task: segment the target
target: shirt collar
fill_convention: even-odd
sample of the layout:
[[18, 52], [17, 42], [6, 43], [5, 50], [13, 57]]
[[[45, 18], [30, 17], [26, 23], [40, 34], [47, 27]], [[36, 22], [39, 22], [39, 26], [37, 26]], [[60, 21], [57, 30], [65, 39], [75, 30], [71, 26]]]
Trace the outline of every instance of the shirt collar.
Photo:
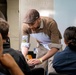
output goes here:
[[41, 20], [40, 28], [43, 28], [43, 21]]

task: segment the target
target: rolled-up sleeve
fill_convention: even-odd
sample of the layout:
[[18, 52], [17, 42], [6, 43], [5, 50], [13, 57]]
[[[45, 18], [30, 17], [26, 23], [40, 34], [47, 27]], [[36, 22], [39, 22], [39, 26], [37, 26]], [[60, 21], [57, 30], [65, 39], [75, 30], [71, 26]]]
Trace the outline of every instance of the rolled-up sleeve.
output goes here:
[[58, 48], [59, 50], [62, 49], [62, 44], [51, 43], [49, 44], [48, 45], [50, 49], [53, 48]]
[[28, 35], [24, 35], [26, 36], [22, 36], [21, 49], [23, 46], [29, 48], [30, 47], [30, 43], [28, 41]]

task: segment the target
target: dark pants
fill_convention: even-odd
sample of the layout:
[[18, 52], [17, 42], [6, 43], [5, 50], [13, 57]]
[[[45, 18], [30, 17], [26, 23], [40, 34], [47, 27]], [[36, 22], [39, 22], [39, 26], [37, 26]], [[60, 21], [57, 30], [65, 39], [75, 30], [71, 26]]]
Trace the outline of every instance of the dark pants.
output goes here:
[[44, 69], [42, 68], [36, 68], [31, 70], [31, 75], [44, 75]]

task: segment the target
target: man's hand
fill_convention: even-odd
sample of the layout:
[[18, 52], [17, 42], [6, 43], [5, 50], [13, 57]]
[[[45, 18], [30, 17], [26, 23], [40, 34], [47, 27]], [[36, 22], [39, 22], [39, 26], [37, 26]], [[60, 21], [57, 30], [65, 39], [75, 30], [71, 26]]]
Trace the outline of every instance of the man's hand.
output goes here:
[[38, 59], [31, 59], [27, 61], [28, 65], [30, 66], [34, 66], [40, 64], [42, 62]]

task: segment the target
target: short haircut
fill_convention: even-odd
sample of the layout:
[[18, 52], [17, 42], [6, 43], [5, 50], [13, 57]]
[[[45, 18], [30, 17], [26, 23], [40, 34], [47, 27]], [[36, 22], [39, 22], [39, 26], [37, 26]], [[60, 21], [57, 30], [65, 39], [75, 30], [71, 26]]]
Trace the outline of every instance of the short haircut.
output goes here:
[[36, 21], [40, 16], [39, 12], [35, 9], [30, 9], [30, 11], [29, 9], [24, 17], [24, 21], [22, 22], [29, 24], [30, 24]]
[[1, 34], [3, 39], [7, 39], [8, 37], [9, 27], [9, 23], [8, 25], [7, 21], [3, 20], [5, 19], [0, 18], [0, 32]]

